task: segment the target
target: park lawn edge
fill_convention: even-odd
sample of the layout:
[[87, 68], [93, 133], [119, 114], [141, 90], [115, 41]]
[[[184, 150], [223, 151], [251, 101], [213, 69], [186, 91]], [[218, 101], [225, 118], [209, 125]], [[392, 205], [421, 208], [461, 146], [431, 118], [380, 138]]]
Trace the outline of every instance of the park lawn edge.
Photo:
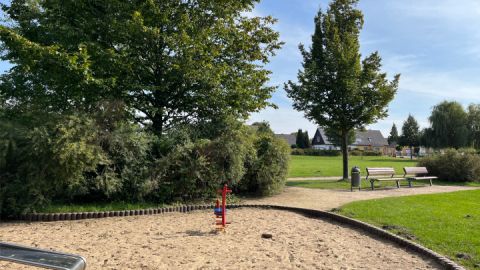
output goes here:
[[428, 194], [385, 198], [353, 202], [346, 204], [335, 210], [336, 213], [368, 223], [386, 230], [415, 242], [446, 256], [469, 269], [479, 268], [480, 264], [480, 233], [477, 229], [480, 219], [480, 189], [475, 190], [459, 191], [446, 193]]

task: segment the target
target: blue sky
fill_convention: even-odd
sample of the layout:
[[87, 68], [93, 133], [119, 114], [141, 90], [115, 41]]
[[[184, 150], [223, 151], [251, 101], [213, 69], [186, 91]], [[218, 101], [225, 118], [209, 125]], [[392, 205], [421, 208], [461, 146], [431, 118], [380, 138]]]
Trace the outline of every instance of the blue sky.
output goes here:
[[[399, 90], [389, 107], [389, 117], [368, 127], [374, 129], [379, 129], [387, 136], [392, 124], [396, 123], [399, 128], [410, 112], [417, 119], [422, 127], [428, 126], [428, 117], [434, 105], [444, 100], [457, 100], [465, 106], [471, 103], [480, 103], [480, 0], [360, 0], [359, 8], [363, 11], [365, 18], [364, 28], [361, 34], [361, 49], [364, 56], [378, 50], [383, 59], [384, 69], [391, 77], [396, 73], [402, 73]], [[249, 122], [267, 120], [276, 133], [291, 133], [299, 128], [306, 129], [312, 137], [316, 126], [304, 118], [302, 113], [294, 110], [283, 89], [283, 83], [289, 80], [295, 80], [302, 59], [298, 51], [298, 43], [310, 44], [310, 37], [313, 32], [313, 19], [320, 6], [325, 10], [329, 1], [325, 0], [262, 0], [252, 13], [259, 16], [272, 15], [280, 21], [274, 27], [280, 32], [281, 40], [286, 43], [267, 67], [273, 72], [270, 84], [280, 86], [271, 99], [280, 109], [266, 109], [251, 116]], [[0, 72], [8, 68], [8, 64], [0, 62]]]
[[[393, 123], [400, 128], [409, 113], [413, 115], [422, 127], [428, 126], [428, 117], [434, 105], [444, 100], [456, 100], [467, 106], [471, 103], [480, 103], [480, 0], [360, 0], [359, 8], [363, 11], [365, 22], [361, 37], [361, 52], [364, 57], [377, 49], [383, 59], [383, 70], [391, 76], [397, 73], [402, 73], [399, 90], [389, 107], [389, 117], [370, 126], [371, 129], [380, 129], [386, 137]], [[323, 0], [262, 0], [252, 13], [256, 15], [271, 15], [279, 20], [274, 29], [280, 32], [281, 38], [286, 43], [267, 67], [272, 71], [271, 84], [280, 86], [271, 100], [279, 106], [279, 110], [267, 109], [252, 115], [249, 122], [265, 120], [269, 122], [276, 133], [291, 133], [300, 128], [308, 130], [311, 137], [315, 129], [315, 125], [304, 118], [302, 113], [294, 110], [283, 88], [283, 83], [289, 80], [296, 80], [296, 76], [302, 60], [297, 48], [299, 43], [310, 44], [310, 39], [313, 32], [313, 19], [320, 6], [325, 10], [329, 1]]]

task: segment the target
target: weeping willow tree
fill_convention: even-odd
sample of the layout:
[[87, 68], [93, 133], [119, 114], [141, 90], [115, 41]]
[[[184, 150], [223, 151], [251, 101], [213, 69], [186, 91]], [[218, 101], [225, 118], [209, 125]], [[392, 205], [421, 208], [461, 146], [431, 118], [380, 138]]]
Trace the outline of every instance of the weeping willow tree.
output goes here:
[[453, 102], [445, 101], [433, 107], [431, 116], [428, 118], [431, 124], [433, 140], [433, 144], [435, 147], [442, 148], [452, 147], [457, 149], [467, 145], [469, 132], [467, 125], [468, 120], [468, 116], [460, 103], [452, 101]]

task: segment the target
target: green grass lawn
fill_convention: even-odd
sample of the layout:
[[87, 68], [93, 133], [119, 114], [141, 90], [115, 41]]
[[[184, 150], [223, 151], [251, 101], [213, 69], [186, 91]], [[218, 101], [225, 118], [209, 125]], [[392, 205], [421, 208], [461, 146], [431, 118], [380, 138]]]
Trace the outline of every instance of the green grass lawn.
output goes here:
[[[342, 180], [338, 181], [311, 180], [310, 180], [306, 180], [302, 181], [289, 181], [285, 184], [288, 186], [295, 187], [311, 188], [318, 189], [350, 189], [350, 182]], [[479, 187], [480, 183], [472, 182], [447, 182], [438, 180], [434, 180], [433, 183], [435, 185], [447, 185], [466, 186]], [[385, 187], [391, 187], [396, 188], [396, 182], [392, 181], [383, 181], [380, 183], [376, 182], [375, 185], [376, 188]], [[370, 188], [370, 182], [368, 181], [362, 180], [361, 183], [362, 188]], [[430, 186], [426, 181], [424, 183], [420, 182], [413, 182], [413, 186]], [[408, 181], [400, 181], [401, 187], [408, 187]]]
[[[468, 268], [473, 269], [475, 265], [480, 263], [480, 190], [472, 190], [448, 193], [412, 196], [380, 199], [350, 203], [340, 208], [340, 214], [355, 218], [386, 229], [417, 242], [458, 262]], [[460, 254], [465, 257], [459, 259]]]
[[[290, 168], [288, 177], [309, 177], [332, 176], [342, 176], [342, 156], [335, 157], [313, 156], [302, 156], [292, 155], [291, 158]], [[354, 156], [349, 157], [349, 167], [358, 166], [360, 167], [363, 175], [365, 174], [365, 167], [393, 167], [398, 174], [403, 174], [403, 167], [416, 166], [417, 161], [413, 160], [387, 157], [376, 156], [372, 157]]]

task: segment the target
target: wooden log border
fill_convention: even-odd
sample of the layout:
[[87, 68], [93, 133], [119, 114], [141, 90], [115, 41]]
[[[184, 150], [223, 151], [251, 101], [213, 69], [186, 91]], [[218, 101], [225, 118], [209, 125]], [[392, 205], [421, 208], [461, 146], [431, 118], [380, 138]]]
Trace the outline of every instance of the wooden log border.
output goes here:
[[[231, 204], [226, 207], [230, 209], [239, 208], [253, 208], [288, 211], [303, 215], [308, 217], [331, 221], [345, 225], [357, 230], [365, 232], [384, 240], [395, 243], [396, 245], [406, 249], [413, 253], [421, 255], [434, 261], [447, 270], [464, 270], [466, 269], [446, 257], [431, 250], [419, 244], [403, 238], [397, 235], [364, 222], [330, 212], [310, 209], [275, 205], [255, 204]], [[187, 213], [192, 211], [201, 210], [214, 209], [214, 204], [208, 205], [181, 205], [150, 209], [143, 209], [116, 211], [83, 212], [63, 213], [33, 213], [21, 215], [11, 219], [15, 221], [36, 222], [74, 221], [74, 220], [130, 216], [145, 215], [156, 215], [165, 213], [178, 212]]]

